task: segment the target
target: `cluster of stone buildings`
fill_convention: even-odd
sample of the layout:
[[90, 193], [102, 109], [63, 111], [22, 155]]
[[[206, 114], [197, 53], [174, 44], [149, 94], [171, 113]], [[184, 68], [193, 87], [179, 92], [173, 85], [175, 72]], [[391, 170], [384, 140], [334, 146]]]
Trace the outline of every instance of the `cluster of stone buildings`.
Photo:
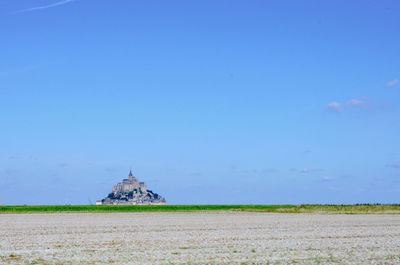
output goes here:
[[127, 179], [123, 179], [123, 181], [117, 184], [112, 188], [112, 192], [105, 198], [99, 201], [96, 201], [96, 205], [166, 205], [167, 203], [165, 199], [156, 193], [154, 193], [150, 190], [148, 190], [145, 182], [139, 182], [137, 178], [133, 176], [132, 171], [130, 171]]

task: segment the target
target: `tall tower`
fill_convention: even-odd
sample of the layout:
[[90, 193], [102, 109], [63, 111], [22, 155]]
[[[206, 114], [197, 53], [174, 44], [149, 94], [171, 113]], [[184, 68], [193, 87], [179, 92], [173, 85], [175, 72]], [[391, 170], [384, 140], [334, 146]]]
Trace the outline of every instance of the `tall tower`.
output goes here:
[[132, 171], [131, 168], [128, 176], [130, 180], [131, 178], [132, 180], [133, 176]]

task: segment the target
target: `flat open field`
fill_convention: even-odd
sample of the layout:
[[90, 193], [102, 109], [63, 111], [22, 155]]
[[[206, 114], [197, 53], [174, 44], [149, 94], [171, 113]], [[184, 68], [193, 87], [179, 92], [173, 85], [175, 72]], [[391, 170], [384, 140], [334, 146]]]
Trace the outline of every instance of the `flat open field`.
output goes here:
[[107, 263], [124, 264], [175, 264], [179, 263], [206, 264], [254, 264], [285, 264], [289, 263], [312, 264], [334, 263], [338, 264], [400, 264], [400, 215], [348, 215], [268, 213], [232, 211], [193, 211], [188, 212], [68, 213], [52, 213], [0, 214], [0, 263], [11, 264], [101, 264]]

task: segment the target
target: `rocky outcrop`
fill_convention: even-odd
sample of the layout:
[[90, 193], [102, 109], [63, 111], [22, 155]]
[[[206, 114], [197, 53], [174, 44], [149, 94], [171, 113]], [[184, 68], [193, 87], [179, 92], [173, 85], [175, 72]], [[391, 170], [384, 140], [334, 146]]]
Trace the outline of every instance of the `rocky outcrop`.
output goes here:
[[112, 192], [104, 199], [96, 202], [96, 205], [166, 205], [167, 203], [165, 199], [161, 196], [147, 189], [147, 185], [143, 182], [139, 182], [137, 178], [133, 176], [131, 170], [128, 176], [128, 178], [117, 184], [112, 188]]

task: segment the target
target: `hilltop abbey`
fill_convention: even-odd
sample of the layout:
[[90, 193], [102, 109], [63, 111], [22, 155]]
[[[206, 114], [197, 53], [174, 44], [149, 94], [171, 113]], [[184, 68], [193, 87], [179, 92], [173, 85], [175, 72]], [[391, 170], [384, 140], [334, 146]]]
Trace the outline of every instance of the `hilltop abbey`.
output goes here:
[[112, 192], [104, 199], [96, 202], [96, 205], [166, 205], [167, 203], [165, 199], [156, 193], [154, 193], [150, 190], [148, 190], [145, 182], [139, 182], [137, 178], [133, 175], [131, 169], [127, 179], [123, 179], [123, 181], [117, 184], [112, 188]]

